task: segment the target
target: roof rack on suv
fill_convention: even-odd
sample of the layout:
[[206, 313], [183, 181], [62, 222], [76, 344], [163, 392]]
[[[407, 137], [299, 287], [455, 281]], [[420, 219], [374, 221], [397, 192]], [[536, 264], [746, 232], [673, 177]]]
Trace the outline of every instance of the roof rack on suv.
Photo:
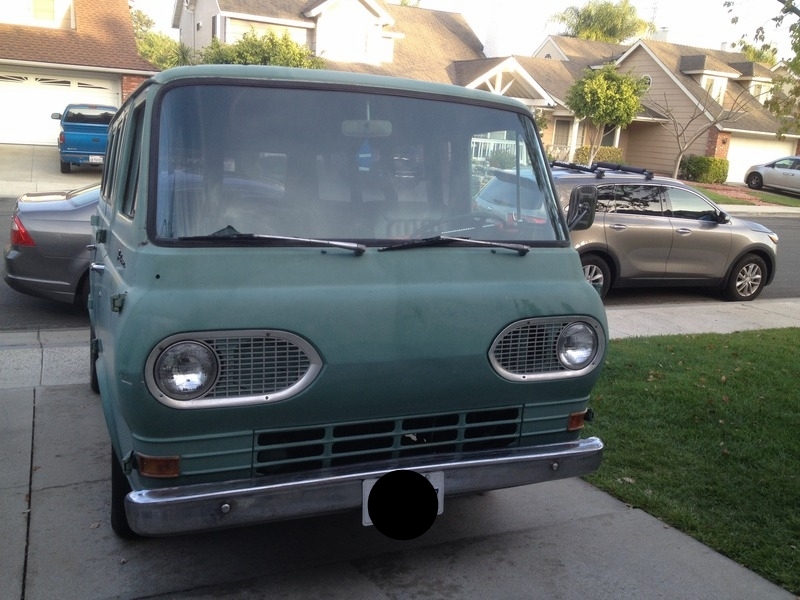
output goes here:
[[642, 174], [646, 180], [651, 180], [654, 176], [653, 172], [643, 168], [633, 167], [625, 165], [606, 162], [599, 162], [595, 163], [591, 166], [580, 165], [575, 163], [569, 163], [558, 161], [551, 161], [551, 167], [561, 167], [595, 174], [596, 178], [603, 178], [606, 171], [618, 171], [627, 173]]

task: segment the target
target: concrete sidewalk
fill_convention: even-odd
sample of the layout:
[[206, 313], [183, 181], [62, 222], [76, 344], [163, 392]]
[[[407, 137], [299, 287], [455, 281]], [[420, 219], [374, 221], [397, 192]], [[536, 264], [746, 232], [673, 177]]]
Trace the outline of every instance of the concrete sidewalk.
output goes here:
[[[344, 514], [192, 536], [132, 542], [118, 539], [109, 526], [109, 443], [99, 399], [88, 387], [88, 329], [31, 332], [0, 332], [0, 536], [4, 547], [0, 557], [0, 598], [19, 600], [138, 598], [260, 598], [268, 594], [276, 598], [374, 599], [449, 598], [585, 598], [617, 600], [655, 598], [751, 600], [792, 599], [792, 595], [638, 509], [631, 508], [576, 478], [448, 500], [444, 513], [426, 535], [408, 542], [396, 542], [360, 525], [360, 515]], [[611, 337], [742, 330], [800, 326], [799, 299], [614, 307], [607, 308]]]

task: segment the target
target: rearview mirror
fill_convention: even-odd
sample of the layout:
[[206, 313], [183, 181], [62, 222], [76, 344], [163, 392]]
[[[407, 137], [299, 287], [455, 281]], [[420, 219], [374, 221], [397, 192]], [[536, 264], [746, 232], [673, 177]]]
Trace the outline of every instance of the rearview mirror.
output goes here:
[[342, 134], [347, 137], [371, 138], [376, 137], [387, 137], [391, 135], [392, 131], [392, 122], [384, 120], [347, 120], [342, 122]]
[[59, 120], [62, 118], [62, 114], [60, 113], [54, 112], [56, 113], [51, 113], [51, 119], [58, 120]]
[[594, 221], [597, 203], [598, 192], [595, 186], [588, 185], [575, 187], [571, 193], [567, 213], [567, 223], [570, 231], [576, 231], [588, 229], [592, 225]]

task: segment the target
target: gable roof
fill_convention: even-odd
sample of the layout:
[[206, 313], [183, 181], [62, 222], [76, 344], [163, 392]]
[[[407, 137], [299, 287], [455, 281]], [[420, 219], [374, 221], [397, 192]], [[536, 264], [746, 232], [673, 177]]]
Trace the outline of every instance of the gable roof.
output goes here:
[[629, 46], [615, 43], [594, 41], [564, 36], [553, 35], [548, 37], [570, 61], [575, 61], [581, 63], [583, 68], [600, 65], [615, 60], [625, 53]]
[[[743, 131], [769, 133], [777, 133], [781, 123], [736, 79], [743, 73], [731, 65], [749, 62], [743, 53], [707, 49], [650, 40], [639, 40], [617, 61], [620, 66], [635, 51], [640, 49], [650, 54], [679, 87], [691, 98], [706, 105], [708, 110], [716, 114], [723, 110], [732, 108], [735, 102], [739, 104], [746, 103], [746, 112], [737, 118], [734, 123], [725, 124], [720, 128], [727, 131]], [[707, 56], [705, 64], [715, 70], [720, 67], [730, 74], [727, 84], [725, 97], [722, 105], [711, 99], [693, 75], [700, 72], [692, 70], [688, 72], [682, 69], [684, 57]], [[689, 59], [689, 66], [698, 66], [697, 59]]]
[[31, 26], [0, 24], [0, 64], [32, 64], [36, 66], [81, 67], [97, 70], [138, 74], [150, 74], [158, 71], [152, 65], [140, 57], [137, 51], [130, 12], [127, 0], [73, 0], [75, 28], [71, 29], [55, 29]]
[[380, 65], [327, 62], [330, 69], [387, 75], [443, 83], [457, 83], [456, 65], [458, 61], [484, 59], [482, 44], [461, 14], [406, 6], [383, 4], [395, 23], [394, 29], [405, 36], [394, 40], [394, 61]]

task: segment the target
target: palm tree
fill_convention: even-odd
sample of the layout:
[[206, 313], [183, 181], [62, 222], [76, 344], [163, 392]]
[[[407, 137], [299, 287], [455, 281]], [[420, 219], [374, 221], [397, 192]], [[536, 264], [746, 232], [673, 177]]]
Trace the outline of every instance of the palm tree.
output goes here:
[[565, 25], [566, 29], [563, 35], [587, 40], [620, 43], [635, 36], [654, 31], [655, 27], [653, 23], [639, 18], [635, 7], [630, 4], [629, 0], [622, 0], [616, 4], [607, 0], [590, 0], [584, 7], [573, 6], [569, 7], [561, 13], [551, 17], [553, 21]]

